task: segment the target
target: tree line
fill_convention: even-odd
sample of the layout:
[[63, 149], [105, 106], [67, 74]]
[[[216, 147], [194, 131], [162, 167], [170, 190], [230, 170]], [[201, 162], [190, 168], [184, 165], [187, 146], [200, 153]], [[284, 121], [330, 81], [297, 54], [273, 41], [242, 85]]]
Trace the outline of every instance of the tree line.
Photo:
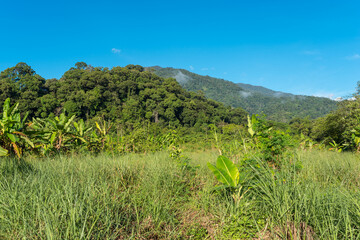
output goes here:
[[246, 121], [247, 112], [240, 108], [232, 108], [207, 98], [201, 94], [186, 91], [173, 78], [162, 78], [152, 73], [144, 71], [144, 68], [138, 65], [129, 65], [125, 67], [115, 67], [111, 69], [100, 67], [93, 67], [83, 62], [78, 62], [59, 79], [50, 79], [46, 80], [35, 72], [32, 68], [25, 63], [19, 63], [15, 66], [4, 70], [0, 75], [0, 102], [4, 102], [8, 97], [19, 104], [19, 110], [23, 113], [29, 112], [29, 118], [36, 117], [49, 117], [58, 116], [65, 108], [69, 115], [74, 115], [87, 121], [101, 117], [128, 126], [144, 121], [167, 126], [182, 126], [199, 128], [203, 125], [222, 122], [240, 124]]
[[[59, 79], [44, 79], [25, 63], [20, 63], [0, 73], [0, 103], [5, 105], [0, 111], [1, 121], [0, 143], [3, 148], [20, 156], [23, 148], [27, 147], [42, 153], [71, 149], [75, 146], [81, 146], [96, 153], [105, 148], [122, 152], [156, 150], [161, 149], [175, 138], [181, 136], [184, 141], [197, 142], [206, 141], [208, 133], [216, 128], [226, 136], [230, 132], [244, 131], [248, 113], [241, 108], [234, 108], [207, 98], [200, 92], [190, 92], [182, 88], [174, 78], [162, 78], [138, 65], [129, 65], [125, 67], [115, 67], [111, 69], [100, 67], [93, 67], [83, 62], [78, 62]], [[360, 151], [360, 99], [358, 91], [354, 100], [346, 100], [341, 102], [336, 110], [323, 117], [314, 120], [307, 118], [294, 118], [286, 124], [267, 120], [268, 125], [288, 133], [300, 141], [305, 141], [333, 146], [337, 149], [348, 149]], [[10, 100], [15, 104], [11, 107]], [[145, 149], [145, 145], [151, 146]]]

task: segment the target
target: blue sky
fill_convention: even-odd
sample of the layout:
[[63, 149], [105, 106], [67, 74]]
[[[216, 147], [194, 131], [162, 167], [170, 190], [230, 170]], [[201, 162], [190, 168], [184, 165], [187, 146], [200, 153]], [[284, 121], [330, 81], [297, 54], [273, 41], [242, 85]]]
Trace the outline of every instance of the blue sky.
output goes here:
[[37, 73], [46, 78], [58, 78], [78, 61], [83, 61], [94, 66], [110, 67], [137, 64], [144, 66], [158, 65], [164, 67], [184, 68], [199, 74], [217, 77], [232, 81], [264, 86], [276, 90], [299, 94], [333, 97], [344, 96], [353, 93], [360, 76], [360, 1], [306, 1], [264, 0], [240, 1], [140, 1], [21, 1], [5, 1], [1, 2], [0, 27], [0, 71], [12, 66], [21, 61], [28, 63]]

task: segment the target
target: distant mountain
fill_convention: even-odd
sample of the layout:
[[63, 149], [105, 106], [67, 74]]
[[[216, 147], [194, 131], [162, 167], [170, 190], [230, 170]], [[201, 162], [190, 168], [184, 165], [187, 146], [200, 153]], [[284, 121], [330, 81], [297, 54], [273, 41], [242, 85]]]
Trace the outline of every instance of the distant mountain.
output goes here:
[[146, 67], [146, 71], [151, 71], [162, 77], [169, 78], [174, 78], [187, 90], [197, 92], [202, 91], [207, 97], [234, 107], [239, 107], [243, 108], [252, 114], [266, 114], [269, 119], [277, 121], [286, 122], [297, 117], [309, 117], [313, 119], [323, 116], [335, 109], [337, 105], [336, 101], [327, 98], [301, 95], [296, 95], [272, 90], [264, 87], [241, 83], [235, 83], [221, 79], [208, 76], [204, 76], [193, 73], [183, 69], [155, 67]]
[[295, 95], [289, 93], [279, 92], [281, 91], [276, 91], [260, 86], [256, 86], [249, 84], [239, 83], [235, 83], [239, 86], [244, 90], [248, 92], [260, 93], [266, 96], [279, 97], [294, 97]]

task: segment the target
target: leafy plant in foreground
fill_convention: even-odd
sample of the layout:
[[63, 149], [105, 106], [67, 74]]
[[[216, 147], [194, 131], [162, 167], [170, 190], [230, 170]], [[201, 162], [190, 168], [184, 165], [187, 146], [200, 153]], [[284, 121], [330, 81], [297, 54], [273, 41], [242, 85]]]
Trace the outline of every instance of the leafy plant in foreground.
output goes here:
[[83, 119], [80, 119], [78, 122], [74, 121], [73, 123], [75, 130], [76, 135], [76, 139], [75, 141], [77, 145], [81, 145], [83, 143], [87, 143], [86, 137], [87, 133], [89, 133], [92, 129], [92, 127], [87, 127]]
[[175, 161], [182, 172], [186, 174], [193, 175], [197, 172], [195, 171], [200, 167], [198, 166], [192, 166], [190, 163], [191, 159], [189, 157], [185, 156], [182, 154], [182, 150], [177, 146], [172, 145], [169, 147], [170, 153], [170, 157]]
[[0, 156], [6, 156], [10, 151], [16, 154], [18, 158], [21, 158], [22, 152], [26, 144], [34, 148], [34, 145], [25, 132], [26, 125], [25, 122], [27, 118], [27, 114], [22, 119], [19, 112], [18, 107], [19, 103], [12, 106], [10, 104], [10, 98], [7, 98], [4, 103], [3, 108], [2, 118], [0, 120]]
[[342, 151], [344, 147], [343, 145], [336, 143], [333, 139], [331, 143], [330, 141], [329, 143], [331, 146], [332, 147], [328, 149], [331, 151], [340, 152], [338, 153], [342, 152]]
[[103, 122], [104, 123], [100, 124], [97, 122], [95, 122], [97, 131], [98, 131], [99, 135], [94, 130], [92, 133], [92, 137], [90, 145], [90, 149], [96, 152], [104, 150], [112, 145], [111, 143], [114, 142], [111, 140], [113, 140], [109, 134], [111, 127], [112, 129], [113, 124], [112, 122], [103, 120]]
[[238, 187], [239, 181], [239, 176], [240, 174], [238, 169], [233, 162], [224, 156], [220, 155], [217, 159], [216, 165], [210, 164], [212, 163], [207, 163], [208, 167], [214, 174], [218, 181], [224, 184], [225, 187], [230, 188], [234, 188]]
[[251, 116], [253, 117], [248, 117], [248, 130], [254, 142], [256, 147], [261, 153], [263, 158], [270, 163], [276, 165], [274, 166], [279, 166], [282, 157], [287, 151], [287, 147], [291, 146], [290, 141], [290, 136], [286, 133], [279, 130], [275, 130], [271, 127], [268, 124], [265, 120], [259, 118], [255, 115]]
[[75, 140], [79, 139], [80, 141], [87, 142], [80, 136], [78, 136], [72, 124], [76, 116], [67, 116], [65, 112], [62, 112], [59, 117], [55, 117], [52, 119], [42, 119], [38, 118], [34, 119], [31, 126], [35, 133], [39, 143], [36, 147], [42, 148], [42, 153], [45, 154], [49, 152], [54, 150], [59, 151], [63, 149], [68, 149], [75, 146]]

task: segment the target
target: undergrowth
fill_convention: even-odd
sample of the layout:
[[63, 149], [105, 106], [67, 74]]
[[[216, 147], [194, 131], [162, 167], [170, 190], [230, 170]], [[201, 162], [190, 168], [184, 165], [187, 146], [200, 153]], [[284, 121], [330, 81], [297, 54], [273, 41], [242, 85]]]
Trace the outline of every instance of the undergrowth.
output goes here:
[[358, 239], [360, 235], [360, 195], [358, 190], [360, 185], [358, 157], [356, 154], [313, 150], [295, 152], [291, 161], [277, 169], [260, 159], [258, 154], [248, 154], [246, 162], [234, 162], [241, 173], [247, 172], [247, 177], [240, 181], [241, 187], [236, 198], [225, 191], [216, 191], [217, 181], [207, 167], [207, 162], [215, 163], [217, 156], [216, 151], [198, 152], [176, 152], [170, 157], [168, 152], [148, 154], [129, 154], [124, 156], [86, 155], [60, 156], [41, 160], [34, 158], [20, 163], [10, 158], [0, 162], [0, 238], [7, 239], [209, 239]]

